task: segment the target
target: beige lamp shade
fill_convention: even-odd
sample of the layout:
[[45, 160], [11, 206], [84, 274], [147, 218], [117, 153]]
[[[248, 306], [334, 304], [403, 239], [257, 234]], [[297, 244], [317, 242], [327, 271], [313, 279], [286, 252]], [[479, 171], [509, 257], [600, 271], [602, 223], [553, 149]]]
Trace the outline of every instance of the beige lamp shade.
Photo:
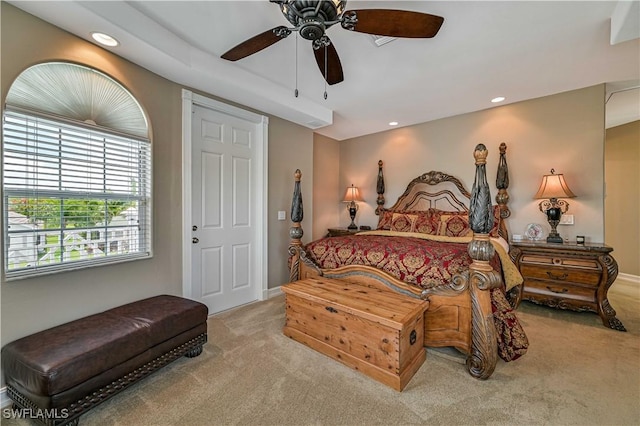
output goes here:
[[364, 201], [361, 196], [358, 187], [351, 185], [351, 186], [347, 188], [345, 194], [343, 198], [343, 202], [362, 202]]
[[534, 197], [536, 199], [565, 198], [572, 198], [576, 196], [569, 188], [564, 178], [563, 174], [554, 174], [554, 170], [552, 168], [551, 174], [543, 176], [541, 184], [537, 192]]

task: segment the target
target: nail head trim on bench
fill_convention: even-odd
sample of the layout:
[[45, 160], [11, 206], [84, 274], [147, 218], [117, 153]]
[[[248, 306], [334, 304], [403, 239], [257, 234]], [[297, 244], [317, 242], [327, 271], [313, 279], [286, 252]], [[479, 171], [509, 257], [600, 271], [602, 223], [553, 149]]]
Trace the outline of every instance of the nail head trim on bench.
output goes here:
[[[56, 411], [62, 413], [66, 410], [69, 414], [67, 418], [49, 419], [37, 419], [47, 426], [76, 425], [81, 415], [142, 379], [150, 374], [174, 361], [182, 356], [193, 357], [198, 356], [203, 350], [202, 346], [207, 342], [207, 334], [203, 333], [168, 352], [152, 360], [131, 372], [72, 404]], [[37, 412], [42, 409], [10, 385], [7, 385], [7, 394], [19, 408]]]

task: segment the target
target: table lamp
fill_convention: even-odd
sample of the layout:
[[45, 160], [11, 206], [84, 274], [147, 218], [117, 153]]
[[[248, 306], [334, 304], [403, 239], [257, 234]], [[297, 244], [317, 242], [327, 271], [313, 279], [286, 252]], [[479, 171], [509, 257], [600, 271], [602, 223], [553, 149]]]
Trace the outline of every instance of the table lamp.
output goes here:
[[576, 197], [569, 188], [564, 178], [563, 174], [555, 174], [555, 170], [551, 169], [551, 174], [543, 176], [540, 187], [534, 197], [536, 199], [545, 199], [539, 203], [540, 211], [546, 213], [548, 221], [551, 227], [551, 231], [547, 238], [547, 243], [564, 243], [562, 238], [557, 232], [556, 228], [560, 221], [562, 214], [568, 212], [569, 204], [565, 201], [558, 198], [571, 198]]
[[358, 207], [356, 202], [360, 202], [365, 201], [360, 197], [359, 189], [352, 184], [351, 186], [347, 188], [345, 195], [342, 202], [349, 203], [347, 207], [351, 219], [351, 223], [348, 227], [348, 229], [357, 229], [357, 226], [354, 221]]

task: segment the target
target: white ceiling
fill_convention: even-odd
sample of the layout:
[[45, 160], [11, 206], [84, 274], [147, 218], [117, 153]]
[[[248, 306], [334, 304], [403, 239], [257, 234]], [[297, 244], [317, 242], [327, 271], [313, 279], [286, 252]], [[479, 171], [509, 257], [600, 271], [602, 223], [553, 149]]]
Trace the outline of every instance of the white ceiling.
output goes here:
[[122, 44], [109, 50], [171, 80], [300, 124], [337, 140], [388, 130], [390, 121], [397, 121], [404, 126], [493, 107], [489, 99], [503, 95], [511, 103], [608, 82], [607, 109], [615, 109], [618, 125], [640, 117], [640, 47], [639, 2], [591, 1], [348, 1], [347, 9], [386, 8], [418, 11], [442, 16], [446, 20], [434, 39], [397, 39], [378, 48], [369, 35], [347, 31], [336, 24], [327, 31], [341, 58], [345, 81], [327, 88], [328, 99], [324, 99], [325, 84], [314, 60], [309, 42], [298, 38], [297, 75], [298, 99], [294, 95], [296, 76], [296, 40], [295, 33], [271, 47], [237, 62], [221, 60], [220, 55], [246, 39], [276, 26], [288, 24], [276, 5], [262, 1], [87, 1], [8, 1], [14, 5], [89, 41], [92, 30], [106, 32], [117, 38]]

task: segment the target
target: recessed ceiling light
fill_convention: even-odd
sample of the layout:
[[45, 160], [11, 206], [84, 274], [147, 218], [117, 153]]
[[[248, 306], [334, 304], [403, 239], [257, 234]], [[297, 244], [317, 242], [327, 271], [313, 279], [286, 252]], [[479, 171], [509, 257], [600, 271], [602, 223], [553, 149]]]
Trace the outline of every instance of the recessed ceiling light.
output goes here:
[[505, 100], [505, 97], [499, 96], [500, 97], [496, 97], [491, 100], [492, 103], [496, 103], [501, 102]]
[[388, 123], [390, 124], [388, 125], [393, 126], [397, 126], [399, 123], [396, 121], [392, 121]]
[[110, 35], [98, 32], [92, 32], [91, 35], [94, 40], [101, 44], [105, 46], [112, 47], [118, 46], [119, 42], [114, 38]]

